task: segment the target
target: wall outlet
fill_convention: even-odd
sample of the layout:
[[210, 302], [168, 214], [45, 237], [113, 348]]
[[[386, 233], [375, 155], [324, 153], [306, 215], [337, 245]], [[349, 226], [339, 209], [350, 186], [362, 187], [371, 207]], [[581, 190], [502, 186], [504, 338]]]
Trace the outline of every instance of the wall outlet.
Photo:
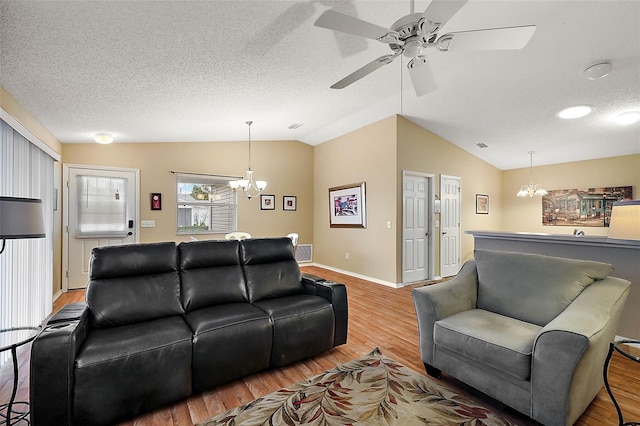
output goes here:
[[155, 227], [155, 220], [144, 220], [142, 221], [141, 222], [141, 227], [146, 228], [150, 228]]
[[436, 228], [440, 226], [440, 221], [438, 220], [435, 221], [435, 226]]
[[345, 257], [345, 259], [349, 259], [349, 252], [346, 252]]
[[387, 221], [387, 229], [391, 229], [391, 221]]

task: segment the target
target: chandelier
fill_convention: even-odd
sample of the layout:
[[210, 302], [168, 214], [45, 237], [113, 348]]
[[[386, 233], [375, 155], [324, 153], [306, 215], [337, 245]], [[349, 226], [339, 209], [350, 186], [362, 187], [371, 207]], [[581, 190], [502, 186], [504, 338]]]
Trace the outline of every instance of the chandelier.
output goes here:
[[517, 194], [518, 197], [532, 197], [535, 195], [543, 196], [549, 193], [539, 184], [534, 184], [532, 177], [532, 158], [534, 151], [529, 151], [530, 157], [530, 180], [527, 185], [523, 185]]
[[245, 173], [245, 178], [229, 181], [229, 186], [235, 191], [249, 199], [258, 195], [266, 188], [267, 182], [263, 180], [253, 180], [253, 171], [251, 167], [251, 129], [252, 121], [246, 121], [249, 131], [249, 144], [248, 142], [249, 159], [248, 168]]

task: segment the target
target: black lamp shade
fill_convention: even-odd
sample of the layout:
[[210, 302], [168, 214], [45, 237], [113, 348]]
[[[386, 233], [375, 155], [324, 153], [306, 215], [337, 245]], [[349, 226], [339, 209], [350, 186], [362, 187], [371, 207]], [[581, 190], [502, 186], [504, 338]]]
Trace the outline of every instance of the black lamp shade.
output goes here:
[[0, 239], [13, 239], [36, 238], [41, 238], [45, 237], [45, 233], [42, 206], [42, 200], [30, 198], [0, 197]]

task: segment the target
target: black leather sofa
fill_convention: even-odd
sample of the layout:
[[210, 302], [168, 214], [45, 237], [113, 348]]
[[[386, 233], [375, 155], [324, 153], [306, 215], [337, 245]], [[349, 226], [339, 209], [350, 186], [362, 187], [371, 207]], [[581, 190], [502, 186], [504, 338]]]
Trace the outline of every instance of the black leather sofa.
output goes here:
[[176, 244], [172, 242], [95, 248], [92, 252], [85, 302], [68, 305], [47, 320], [32, 345], [30, 381], [31, 425], [92, 425], [113, 424], [235, 379], [269, 368], [278, 367], [321, 353], [346, 342], [348, 317], [346, 289], [343, 284], [330, 283], [313, 276], [302, 276], [295, 258], [290, 238], [270, 238], [238, 241], [198, 241]]

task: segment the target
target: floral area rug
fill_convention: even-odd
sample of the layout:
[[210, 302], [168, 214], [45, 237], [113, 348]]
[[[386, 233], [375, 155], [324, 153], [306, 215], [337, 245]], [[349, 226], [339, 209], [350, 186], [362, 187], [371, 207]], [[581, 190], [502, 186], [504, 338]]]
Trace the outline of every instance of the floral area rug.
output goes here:
[[489, 410], [445, 387], [384, 356], [377, 348], [365, 356], [336, 367], [316, 376], [277, 391], [200, 423], [199, 426], [227, 425], [253, 426], [258, 425], [408, 425], [466, 425], [511, 426], [510, 422]]

